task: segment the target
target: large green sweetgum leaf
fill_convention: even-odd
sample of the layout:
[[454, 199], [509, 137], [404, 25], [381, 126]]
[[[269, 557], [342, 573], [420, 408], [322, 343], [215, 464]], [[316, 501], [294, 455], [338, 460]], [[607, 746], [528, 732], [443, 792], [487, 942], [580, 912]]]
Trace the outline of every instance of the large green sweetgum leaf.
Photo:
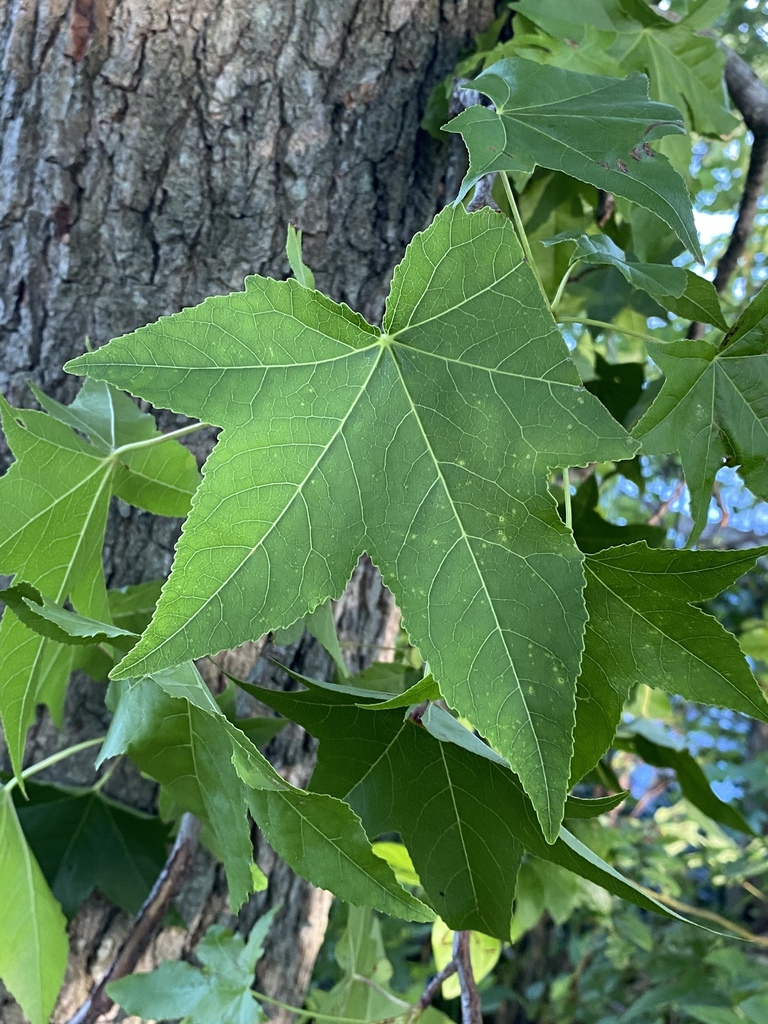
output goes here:
[[623, 197], [657, 214], [671, 227], [697, 260], [703, 261], [686, 184], [664, 156], [653, 152], [648, 143], [666, 135], [684, 133], [681, 115], [675, 107], [647, 99], [648, 82], [644, 75], [634, 75], [624, 80], [566, 70], [514, 57], [498, 61], [475, 78], [471, 85], [493, 102], [495, 109], [479, 105], [468, 108], [444, 128], [462, 135], [469, 151], [470, 165], [459, 192], [459, 200], [485, 175], [493, 171], [530, 172], [539, 164]]
[[642, 441], [643, 451], [649, 454], [679, 453], [690, 495], [691, 514], [694, 524], [691, 541], [696, 539], [706, 525], [710, 499], [716, 474], [728, 458], [738, 464], [740, 474], [751, 491], [762, 498], [768, 499], [768, 289], [763, 289], [732, 326], [720, 346], [708, 341], [681, 340], [665, 344], [648, 344], [649, 353], [665, 373], [664, 385], [653, 403], [634, 429], [635, 436]]
[[113, 675], [117, 678], [144, 674], [229, 647], [292, 622], [342, 590], [361, 551], [368, 550], [400, 604], [410, 636], [428, 660], [442, 693], [507, 757], [531, 796], [549, 840], [557, 836], [568, 782], [574, 703], [584, 624], [582, 559], [547, 490], [547, 468], [629, 457], [635, 450], [627, 434], [582, 386], [509, 222], [499, 214], [447, 209], [412, 242], [394, 277], [381, 333], [349, 309], [295, 283], [249, 277], [244, 292], [213, 299], [112, 342], [67, 364], [70, 370], [105, 379], [152, 402], [224, 427], [178, 546], [174, 566], [149, 630]]

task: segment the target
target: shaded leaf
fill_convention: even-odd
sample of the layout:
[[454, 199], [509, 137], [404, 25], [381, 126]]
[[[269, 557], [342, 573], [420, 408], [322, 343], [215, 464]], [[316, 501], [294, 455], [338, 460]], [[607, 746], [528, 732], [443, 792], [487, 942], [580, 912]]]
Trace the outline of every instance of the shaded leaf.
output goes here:
[[592, 818], [611, 811], [621, 804], [629, 796], [629, 791], [622, 790], [615, 794], [596, 798], [586, 799], [570, 796], [566, 805], [566, 819], [573, 819]]
[[587, 265], [600, 265], [613, 266], [632, 287], [645, 291], [658, 301], [663, 307], [680, 316], [713, 324], [726, 332], [728, 328], [723, 316], [716, 290], [711, 282], [685, 269], [670, 265], [643, 263], [629, 260], [624, 252], [607, 235], [572, 232], [564, 232], [542, 243], [547, 246], [565, 242], [572, 242], [574, 247], [570, 260], [571, 265], [580, 262]]
[[231, 646], [294, 621], [327, 597], [340, 594], [361, 551], [368, 550], [400, 604], [410, 637], [428, 661], [444, 697], [507, 755], [531, 794], [550, 840], [556, 836], [566, 792], [574, 696], [584, 621], [581, 556], [559, 518], [547, 488], [547, 467], [626, 457], [634, 450], [623, 430], [583, 388], [509, 222], [497, 213], [446, 209], [412, 242], [394, 275], [382, 335], [350, 310], [296, 284], [249, 277], [245, 293], [219, 297], [113, 342], [68, 364], [70, 370], [108, 379], [152, 401], [224, 426], [187, 522], [153, 622], [137, 646], [113, 674], [116, 678], [150, 672]]
[[319, 794], [309, 794], [288, 785], [245, 736], [226, 720], [192, 664], [137, 681], [125, 683], [101, 756], [101, 760], [127, 751], [142, 770], [164, 785], [176, 804], [198, 816], [209, 828], [226, 867], [232, 905], [236, 908], [251, 892], [252, 849], [247, 814], [248, 809], [277, 853], [302, 876], [351, 903], [362, 903], [409, 919], [432, 920], [430, 910], [400, 887], [389, 867], [374, 854], [357, 816], [341, 801]]
[[577, 544], [582, 551], [591, 554], [610, 547], [644, 541], [651, 547], [658, 547], [663, 544], [666, 538], [666, 530], [661, 527], [653, 526], [642, 523], [618, 525], [605, 520], [597, 510], [599, 495], [596, 479], [592, 475], [581, 484], [572, 500], [573, 531]]
[[[467, 759], [465, 765], [457, 762], [458, 753], [449, 748], [446, 753], [397, 709], [370, 714], [353, 702], [360, 699], [330, 688], [314, 687], [305, 693], [285, 693], [246, 686], [246, 691], [300, 723], [321, 740], [318, 764], [312, 778], [312, 788], [344, 799], [359, 813], [369, 835], [399, 832], [431, 904], [452, 927], [475, 929], [504, 937], [508, 930], [516, 876], [522, 853], [509, 818], [500, 806], [489, 762]], [[488, 835], [493, 836], [493, 850], [488, 843]]]
[[627, 417], [641, 396], [645, 381], [645, 373], [644, 366], [638, 363], [609, 363], [599, 353], [595, 353], [595, 379], [588, 381], [585, 385], [590, 392], [602, 402], [614, 418], [626, 425]]
[[684, 134], [681, 113], [673, 106], [649, 100], [646, 76], [634, 75], [626, 79], [584, 74], [513, 57], [498, 62], [477, 76], [471, 85], [494, 103], [495, 110], [478, 105], [463, 111], [443, 129], [461, 134], [469, 151], [470, 165], [457, 198], [461, 200], [479, 179], [492, 171], [531, 171], [537, 165], [560, 171], [653, 211], [673, 229], [697, 260], [703, 262], [686, 185], [665, 157], [652, 151], [648, 143], [665, 135]]
[[507, 939], [516, 878], [523, 848], [645, 908], [669, 915], [669, 910], [639, 890], [562, 827], [554, 846], [546, 842], [530, 801], [504, 759], [434, 703], [425, 710], [421, 728], [396, 709], [371, 715], [354, 703], [356, 695], [340, 692], [339, 688], [306, 679], [309, 691], [286, 693], [246, 686], [246, 690], [298, 722], [320, 739], [318, 762], [311, 781], [312, 788], [345, 798], [360, 815], [369, 835], [398, 831], [411, 856], [413, 865], [431, 904], [451, 928], [467, 928]]
[[56, 898], [67, 916], [71, 917], [96, 887], [113, 903], [132, 914], [137, 912], [164, 865], [169, 830], [159, 820], [119, 805], [96, 792], [28, 783], [28, 801], [18, 801], [17, 814], [27, 840]]

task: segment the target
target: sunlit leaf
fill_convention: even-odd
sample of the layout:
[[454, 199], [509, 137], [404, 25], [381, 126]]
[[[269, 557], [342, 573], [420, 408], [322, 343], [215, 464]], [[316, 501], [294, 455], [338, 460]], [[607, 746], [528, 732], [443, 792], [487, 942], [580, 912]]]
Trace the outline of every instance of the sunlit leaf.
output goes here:
[[17, 1001], [31, 1024], [48, 1024], [67, 964], [68, 948], [65, 919], [43, 876], [42, 872], [30, 850], [18, 821], [10, 792], [0, 788], [0, 885], [2, 889], [2, 926], [0, 930], [0, 978]]

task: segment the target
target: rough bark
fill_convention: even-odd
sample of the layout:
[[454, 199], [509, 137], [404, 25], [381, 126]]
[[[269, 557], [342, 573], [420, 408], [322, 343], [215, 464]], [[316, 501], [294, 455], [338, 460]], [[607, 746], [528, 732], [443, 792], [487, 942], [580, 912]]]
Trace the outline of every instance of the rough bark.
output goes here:
[[[0, 261], [0, 388], [14, 404], [29, 404], [28, 380], [63, 401], [72, 397], [77, 383], [60, 371], [64, 360], [82, 350], [85, 336], [97, 343], [213, 294], [239, 288], [249, 272], [285, 276], [283, 244], [288, 220], [304, 230], [305, 255], [321, 288], [375, 320], [380, 314], [389, 276], [412, 233], [424, 226], [441, 202], [442, 148], [417, 127], [430, 88], [449, 71], [468, 38], [492, 19], [493, 0], [72, 0], [6, 0], [0, 4]], [[324, 929], [329, 899], [293, 877], [257, 839], [258, 859], [270, 872], [270, 888], [243, 917], [243, 925], [277, 900], [284, 908], [258, 981], [268, 993], [299, 1003]], [[167, 573], [178, 524], [154, 519], [121, 505], [112, 511], [106, 554], [108, 580], [117, 586]], [[55, 1021], [68, 1019], [107, 964], [131, 923], [97, 894], [71, 924], [72, 960]], [[210, 922], [229, 918], [221, 871], [201, 850], [181, 904], [191, 932], [166, 928], [145, 958], [146, 965], [187, 951]], [[370, 564], [362, 563], [338, 612], [343, 636], [360, 640], [359, 658], [370, 658], [390, 622], [391, 602]], [[101, 691], [80, 678], [70, 689], [63, 737], [42, 713], [30, 737], [29, 761], [104, 727]], [[313, 747], [299, 730], [288, 730], [269, 750], [274, 762], [298, 784], [307, 781]], [[307, 639], [281, 654], [304, 672], [328, 672], [328, 659]], [[113, 792], [150, 807], [154, 791], [122, 768], [112, 779]], [[70, 781], [87, 782], [91, 768], [88, 758], [64, 764]], [[10, 1024], [20, 1020], [14, 1005], [0, 1003], [0, 1018]], [[253, 670], [261, 680], [274, 674], [264, 659]], [[202, 458], [213, 440], [208, 437], [195, 451]], [[252, 663], [256, 648], [240, 654]]]

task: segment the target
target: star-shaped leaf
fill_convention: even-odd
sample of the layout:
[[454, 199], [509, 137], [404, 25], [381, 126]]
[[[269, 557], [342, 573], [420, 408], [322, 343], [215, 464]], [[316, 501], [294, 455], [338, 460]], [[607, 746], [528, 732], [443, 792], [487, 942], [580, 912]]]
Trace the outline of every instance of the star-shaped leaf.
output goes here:
[[[162, 440], [151, 416], [140, 411], [132, 400], [103, 383], [87, 381], [71, 405], [62, 405], [32, 388], [45, 413], [26, 409], [14, 410], [0, 396], [0, 414], [7, 442], [16, 459], [0, 482], [0, 574], [15, 575], [17, 584], [29, 584], [59, 607], [68, 599], [80, 615], [108, 623], [110, 615], [100, 560], [110, 494], [159, 514], [184, 515], [199, 478], [194, 457], [175, 440]], [[14, 614], [6, 612], [0, 625], [0, 711], [14, 769], [20, 769], [25, 735], [37, 703], [47, 703], [58, 720], [74, 655], [22, 623]]]
[[39, 404], [53, 417], [86, 435], [94, 447], [105, 454], [113, 454], [126, 445], [136, 445], [119, 456], [113, 492], [128, 503], [160, 515], [184, 516], [188, 513], [191, 498], [201, 479], [193, 455], [174, 438], [142, 447], [138, 442], [155, 442], [161, 436], [151, 415], [141, 411], [131, 399], [103, 382], [87, 380], [70, 406], [62, 405], [32, 386]]
[[768, 548], [731, 551], [652, 550], [643, 542], [613, 547], [589, 555], [586, 560], [588, 621], [582, 672], [578, 685], [573, 778], [575, 782], [588, 772], [610, 746], [631, 688], [642, 683], [698, 702], [729, 708], [768, 722], [768, 706], [734, 636], [693, 604], [721, 593], [743, 575]]
[[621, 79], [580, 73], [512, 57], [492, 65], [474, 79], [471, 86], [493, 101], [495, 110], [479, 105], [468, 108], [444, 128], [462, 135], [469, 151], [470, 166], [459, 193], [460, 200], [481, 177], [493, 171], [530, 172], [537, 165], [560, 171], [647, 208], [665, 220], [698, 261], [703, 261], [686, 184], [664, 156], [653, 152], [648, 143], [663, 136], [684, 133], [681, 115], [675, 107], [647, 99], [648, 80], [640, 74]]
[[108, 380], [149, 400], [224, 427], [209, 461], [152, 624], [114, 677], [144, 674], [229, 647], [295, 621], [328, 597], [338, 597], [360, 553], [367, 549], [399, 603], [410, 635], [428, 660], [442, 693], [509, 759], [533, 799], [550, 841], [557, 837], [567, 785], [575, 686], [584, 628], [581, 558], [547, 491], [548, 467], [627, 457], [635, 450], [624, 431], [582, 386], [509, 222], [499, 214], [447, 209], [413, 241], [395, 274], [381, 333], [356, 314], [295, 282], [248, 278], [245, 292], [219, 297], [123, 337], [70, 363], [68, 369]]
[[[402, 1019], [410, 1006], [389, 986], [395, 970], [386, 955], [380, 919], [370, 909], [350, 907], [345, 928], [335, 947], [335, 958], [343, 975], [330, 991], [314, 986], [308, 994], [306, 1007], [315, 1013], [354, 1020], [359, 1024], [395, 1018]], [[449, 1024], [450, 1018], [430, 1005], [419, 1018], [425, 1024]]]
[[764, 288], [738, 319], [719, 346], [707, 341], [682, 340], [664, 344], [649, 344], [649, 353], [664, 371], [665, 381], [660, 393], [633, 431], [647, 454], [679, 453], [690, 495], [691, 513], [694, 523], [692, 542], [705, 527], [711, 494], [717, 472], [728, 458], [733, 460], [748, 487], [759, 497], [768, 499], [768, 291]]

